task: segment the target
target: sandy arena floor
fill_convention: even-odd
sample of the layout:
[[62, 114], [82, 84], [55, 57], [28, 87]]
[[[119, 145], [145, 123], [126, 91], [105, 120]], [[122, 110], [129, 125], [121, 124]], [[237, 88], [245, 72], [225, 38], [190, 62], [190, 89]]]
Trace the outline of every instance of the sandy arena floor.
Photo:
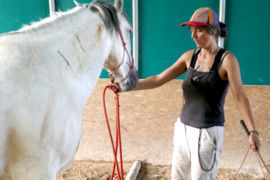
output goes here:
[[[113, 162], [107, 162], [87, 160], [82, 160], [80, 161], [74, 161], [70, 167], [65, 171], [58, 176], [57, 180], [110, 180], [112, 169]], [[144, 162], [142, 164], [141, 170], [137, 176], [137, 180], [171, 180], [171, 166], [167, 165], [154, 165]], [[234, 170], [221, 168], [218, 172], [217, 180], [232, 180], [235, 174]], [[263, 178], [255, 178], [245, 173], [240, 173], [236, 178], [236, 180], [263, 180]], [[123, 163], [124, 169], [124, 177], [128, 172], [133, 163], [129, 162]], [[270, 168], [270, 166], [267, 167]]]
[[[152, 90], [124, 93], [120, 94], [121, 131], [122, 135], [123, 150], [124, 170], [126, 174], [134, 161], [139, 160], [143, 162], [142, 168], [138, 178], [141, 180], [170, 179], [170, 170], [172, 151], [173, 125], [180, 112], [182, 104], [182, 96], [181, 85], [182, 81], [178, 80], [174, 80], [159, 88]], [[102, 94], [104, 86], [109, 83], [109, 79], [100, 79], [94, 91], [88, 101], [85, 108], [83, 132], [80, 145], [73, 162], [69, 168], [58, 176], [58, 180], [105, 180], [110, 179], [113, 157], [107, 129], [104, 118], [102, 103]], [[217, 179], [224, 180], [231, 179], [242, 160], [247, 149], [247, 138], [239, 123], [241, 116], [235, 104], [230, 92], [229, 92], [226, 100], [225, 109], [226, 120], [223, 150], [219, 164], [220, 167]], [[268, 101], [270, 98], [270, 87], [245, 86], [246, 92], [249, 98], [260, 135], [260, 139], [262, 144], [261, 153], [266, 163], [270, 166], [270, 104]], [[246, 180], [259, 178], [263, 176], [254, 153], [250, 152], [245, 163], [237, 180]], [[114, 128], [115, 119], [114, 102], [112, 93], [108, 93], [106, 97], [108, 102], [107, 106], [109, 109], [109, 120]]]

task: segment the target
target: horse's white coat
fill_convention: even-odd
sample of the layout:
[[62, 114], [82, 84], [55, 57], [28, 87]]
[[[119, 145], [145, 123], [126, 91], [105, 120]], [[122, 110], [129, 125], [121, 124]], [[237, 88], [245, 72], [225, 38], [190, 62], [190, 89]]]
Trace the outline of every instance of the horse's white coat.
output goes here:
[[[17, 32], [7, 34], [0, 36], [0, 96], [1, 100], [0, 107], [0, 179], [25, 180], [51, 180], [56, 178], [56, 174], [68, 165], [71, 161], [79, 144], [82, 128], [82, 117], [85, 104], [98, 79], [105, 62], [113, 68], [121, 61], [123, 50], [121, 40], [116, 33], [111, 34], [107, 32], [103, 23], [99, 16], [86, 8], [77, 7], [70, 11], [44, 20], [40, 22], [23, 28]], [[119, 76], [125, 76], [128, 72], [128, 66], [123, 66], [120, 70]], [[121, 18], [121, 29], [126, 28], [128, 23], [123, 23]], [[128, 38], [128, 33], [124, 32], [124, 37]], [[128, 40], [128, 49], [130, 45]]]

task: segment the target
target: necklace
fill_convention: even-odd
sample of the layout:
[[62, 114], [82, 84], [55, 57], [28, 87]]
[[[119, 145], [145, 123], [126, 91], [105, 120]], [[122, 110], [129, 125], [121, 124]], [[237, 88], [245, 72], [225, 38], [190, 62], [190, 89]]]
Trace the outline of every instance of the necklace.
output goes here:
[[219, 47], [215, 49], [214, 53], [208, 54], [203, 54], [202, 51], [198, 54], [197, 63], [196, 61], [195, 68], [196, 70], [202, 72], [209, 72], [214, 63], [215, 59], [215, 58], [217, 54], [220, 49]]

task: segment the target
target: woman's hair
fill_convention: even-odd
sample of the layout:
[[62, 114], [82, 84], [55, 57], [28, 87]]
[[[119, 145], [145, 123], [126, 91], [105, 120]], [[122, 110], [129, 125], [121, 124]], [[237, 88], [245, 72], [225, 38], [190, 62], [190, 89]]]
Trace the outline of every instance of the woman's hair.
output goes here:
[[224, 38], [228, 37], [228, 34], [227, 25], [221, 22], [219, 22], [218, 26], [215, 26], [209, 25], [205, 27], [209, 30], [210, 33], [216, 34], [214, 35]]

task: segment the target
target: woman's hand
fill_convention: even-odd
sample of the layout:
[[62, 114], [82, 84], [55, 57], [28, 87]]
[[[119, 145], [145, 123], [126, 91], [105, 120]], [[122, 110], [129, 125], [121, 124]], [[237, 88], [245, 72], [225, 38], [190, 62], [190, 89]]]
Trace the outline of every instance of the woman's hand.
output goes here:
[[253, 152], [258, 151], [259, 151], [259, 150], [261, 146], [261, 145], [260, 141], [258, 137], [258, 133], [253, 131], [252, 130], [249, 136], [249, 144], [253, 151]]
[[112, 85], [116, 87], [118, 91], [119, 92], [123, 92], [121, 88], [120, 87], [119, 83], [113, 83]]

